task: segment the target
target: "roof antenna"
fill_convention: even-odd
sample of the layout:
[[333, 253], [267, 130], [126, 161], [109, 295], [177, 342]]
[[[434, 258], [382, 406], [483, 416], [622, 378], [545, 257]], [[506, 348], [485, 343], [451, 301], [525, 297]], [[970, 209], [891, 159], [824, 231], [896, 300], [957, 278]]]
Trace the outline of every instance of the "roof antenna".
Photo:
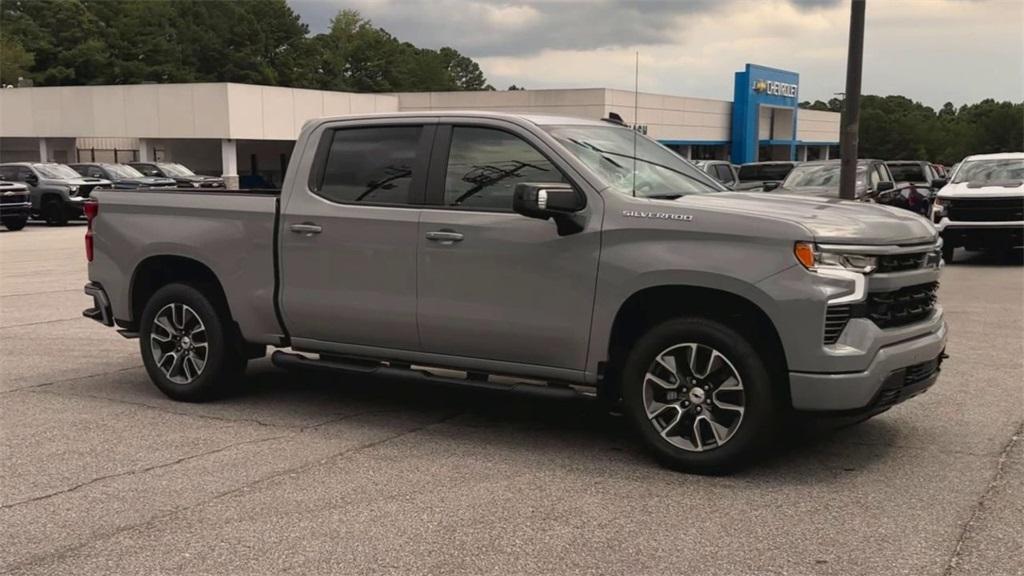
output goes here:
[[636, 198], [636, 179], [637, 163], [636, 159], [637, 147], [637, 132], [639, 127], [638, 110], [638, 80], [639, 58], [639, 51], [637, 50], [635, 54], [635, 71], [634, 94], [633, 150], [633, 168], [632, 179], [633, 197]]

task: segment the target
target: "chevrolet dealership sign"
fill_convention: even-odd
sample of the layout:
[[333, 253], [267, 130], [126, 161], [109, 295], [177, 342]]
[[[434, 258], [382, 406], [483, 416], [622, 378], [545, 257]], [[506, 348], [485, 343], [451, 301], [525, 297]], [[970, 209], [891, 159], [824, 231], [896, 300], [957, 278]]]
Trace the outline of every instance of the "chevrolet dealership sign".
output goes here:
[[798, 85], [774, 81], [756, 80], [753, 86], [755, 92], [771, 95], [793, 98], [797, 98]]

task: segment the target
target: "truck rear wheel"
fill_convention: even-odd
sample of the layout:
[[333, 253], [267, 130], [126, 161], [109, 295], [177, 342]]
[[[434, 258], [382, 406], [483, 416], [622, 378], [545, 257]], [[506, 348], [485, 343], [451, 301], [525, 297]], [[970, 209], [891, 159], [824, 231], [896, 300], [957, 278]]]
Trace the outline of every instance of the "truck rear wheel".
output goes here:
[[770, 373], [757, 351], [741, 333], [718, 321], [701, 318], [682, 318], [665, 322], [651, 329], [637, 341], [627, 358], [622, 371], [622, 394], [626, 411], [649, 447], [664, 465], [682, 471], [711, 474], [726, 472], [749, 463], [774, 434], [777, 414]]
[[176, 400], [194, 402], [212, 399], [231, 389], [243, 374], [246, 362], [241, 341], [236, 335], [226, 310], [216, 304], [200, 290], [185, 284], [170, 284], [158, 290], [147, 302], [141, 319], [140, 348], [145, 367], [153, 383], [168, 396]]

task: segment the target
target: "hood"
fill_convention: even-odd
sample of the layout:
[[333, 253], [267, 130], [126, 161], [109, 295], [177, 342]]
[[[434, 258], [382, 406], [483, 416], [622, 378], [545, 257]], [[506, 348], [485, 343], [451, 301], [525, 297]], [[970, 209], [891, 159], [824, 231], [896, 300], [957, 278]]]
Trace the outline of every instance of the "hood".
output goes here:
[[1006, 180], [1008, 181], [971, 182], [949, 183], [938, 192], [939, 198], [1001, 197], [1021, 197], [1024, 193], [1024, 181], [1020, 180]]
[[220, 181], [223, 179], [219, 177], [200, 175], [193, 175], [189, 176], [178, 176], [172, 177], [178, 181], [197, 182], [201, 182]]
[[111, 186], [111, 181], [104, 179], [88, 177], [82, 177], [80, 178], [57, 179], [47, 178], [42, 178], [40, 182], [53, 183], [70, 186]]
[[172, 178], [152, 176], [145, 177], [123, 179], [116, 182], [119, 184], [126, 184], [148, 186], [175, 186], [177, 182]]
[[758, 190], [759, 192], [766, 182], [779, 182], [776, 180], [765, 180], [763, 181], [748, 181], [740, 182], [734, 185], [733, 189], [737, 191]]
[[695, 207], [740, 212], [792, 222], [807, 228], [818, 242], [827, 243], [885, 245], [934, 242], [939, 234], [929, 220], [905, 210], [877, 204], [801, 195], [747, 192], [724, 192], [712, 194], [690, 195], [682, 197], [678, 201]]

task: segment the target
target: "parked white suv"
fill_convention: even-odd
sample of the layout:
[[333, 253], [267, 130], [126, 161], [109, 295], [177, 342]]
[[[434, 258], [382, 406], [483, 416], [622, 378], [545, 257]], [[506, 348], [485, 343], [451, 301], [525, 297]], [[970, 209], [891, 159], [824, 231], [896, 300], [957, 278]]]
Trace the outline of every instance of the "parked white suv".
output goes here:
[[943, 256], [947, 263], [952, 262], [954, 249], [959, 246], [972, 250], [985, 250], [1000, 253], [1024, 245], [1024, 152], [968, 156], [956, 167], [949, 181], [939, 191], [932, 208], [932, 217], [944, 240]]

